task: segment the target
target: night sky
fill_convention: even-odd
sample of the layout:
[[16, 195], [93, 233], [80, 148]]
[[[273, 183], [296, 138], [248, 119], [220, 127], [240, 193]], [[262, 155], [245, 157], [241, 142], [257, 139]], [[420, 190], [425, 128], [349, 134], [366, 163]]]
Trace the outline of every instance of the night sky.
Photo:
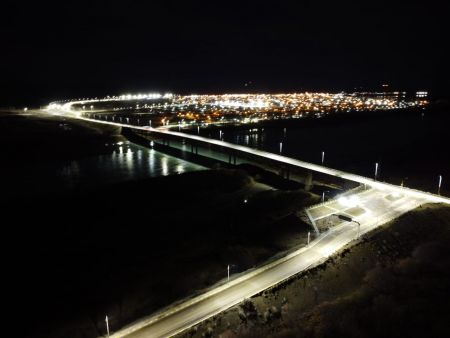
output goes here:
[[134, 92], [170, 91], [177, 93], [266, 92], [288, 92], [310, 90], [330, 90], [377, 89], [384, 83], [390, 84], [391, 88], [408, 90], [425, 89], [436, 95], [447, 95], [446, 90], [449, 86], [448, 73], [448, 21], [449, 5], [431, 1], [382, 1], [361, 3], [357, 1], [238, 1], [217, 2], [179, 1], [61, 1], [57, 3], [38, 1], [31, 3], [8, 0], [2, 4], [0, 71], [1, 79], [0, 106], [16, 104], [41, 104], [56, 99]]

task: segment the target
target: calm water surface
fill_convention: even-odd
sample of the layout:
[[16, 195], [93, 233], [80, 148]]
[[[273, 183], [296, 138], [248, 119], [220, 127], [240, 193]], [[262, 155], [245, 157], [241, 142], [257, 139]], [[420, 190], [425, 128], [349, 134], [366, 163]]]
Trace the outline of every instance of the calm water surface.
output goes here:
[[204, 167], [140, 146], [130, 142], [120, 142], [109, 146], [111, 153], [93, 156], [89, 156], [79, 159], [68, 161], [53, 161], [53, 162], [34, 160], [22, 165], [16, 165], [2, 168], [1, 182], [2, 188], [2, 200], [18, 196], [27, 196], [36, 194], [63, 191], [74, 188], [93, 187], [126, 181], [131, 181], [204, 169]]

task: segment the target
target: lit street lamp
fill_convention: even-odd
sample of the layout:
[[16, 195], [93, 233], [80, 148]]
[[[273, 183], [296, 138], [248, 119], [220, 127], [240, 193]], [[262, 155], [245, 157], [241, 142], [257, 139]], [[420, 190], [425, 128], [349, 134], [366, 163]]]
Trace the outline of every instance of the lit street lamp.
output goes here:
[[310, 231], [308, 231], [307, 245], [309, 246], [310, 242]]
[[337, 214], [332, 214], [340, 219], [344, 221], [351, 222], [353, 222], [357, 224], [358, 226], [357, 238], [359, 238], [360, 234], [360, 222], [354, 220], [350, 217], [345, 215]]
[[283, 144], [284, 143], [280, 142], [279, 147], [279, 152], [281, 155], [282, 152], [282, 148]]
[[325, 153], [323, 150], [322, 153], [322, 158], [321, 163], [323, 167], [324, 164]]
[[230, 266], [228, 263], [227, 268], [227, 281], [231, 280], [230, 279]]
[[378, 166], [379, 166], [378, 162], [376, 163], [375, 164], [375, 170], [374, 179], [377, 180], [378, 172]]
[[442, 175], [439, 175], [438, 191], [438, 195], [440, 195], [440, 191], [442, 183]]

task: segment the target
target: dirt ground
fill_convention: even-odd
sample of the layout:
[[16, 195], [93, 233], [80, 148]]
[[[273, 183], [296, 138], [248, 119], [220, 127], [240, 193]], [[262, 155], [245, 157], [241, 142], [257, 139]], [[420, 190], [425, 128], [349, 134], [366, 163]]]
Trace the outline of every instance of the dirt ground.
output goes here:
[[441, 205], [425, 205], [368, 234], [353, 246], [349, 246], [322, 264], [250, 299], [245, 302], [190, 329], [179, 336], [184, 338], [191, 337], [317, 337], [434, 337], [445, 336], [450, 311], [447, 304], [450, 293], [450, 207]]

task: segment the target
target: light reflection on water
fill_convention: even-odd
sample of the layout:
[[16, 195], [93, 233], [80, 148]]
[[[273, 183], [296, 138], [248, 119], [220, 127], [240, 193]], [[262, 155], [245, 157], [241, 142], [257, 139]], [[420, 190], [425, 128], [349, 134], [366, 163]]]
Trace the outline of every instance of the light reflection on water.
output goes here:
[[127, 180], [136, 180], [150, 177], [163, 176], [201, 169], [204, 167], [155, 151], [154, 149], [148, 149], [132, 143], [126, 143], [117, 147], [109, 154], [95, 156], [73, 161], [65, 165], [60, 169], [59, 176], [74, 183], [78, 182], [96, 182], [100, 179], [101, 183], [109, 183]]
[[35, 162], [30, 165], [12, 168], [6, 172], [0, 180], [3, 186], [4, 196], [23, 196], [60, 191], [73, 188], [93, 187], [101, 185], [133, 180], [138, 180], [153, 177], [162, 176], [204, 169], [204, 167], [131, 143], [127, 142], [120, 145], [109, 145], [111, 153], [86, 157], [70, 161], [55, 161], [51, 164], [46, 161], [42, 163]]

